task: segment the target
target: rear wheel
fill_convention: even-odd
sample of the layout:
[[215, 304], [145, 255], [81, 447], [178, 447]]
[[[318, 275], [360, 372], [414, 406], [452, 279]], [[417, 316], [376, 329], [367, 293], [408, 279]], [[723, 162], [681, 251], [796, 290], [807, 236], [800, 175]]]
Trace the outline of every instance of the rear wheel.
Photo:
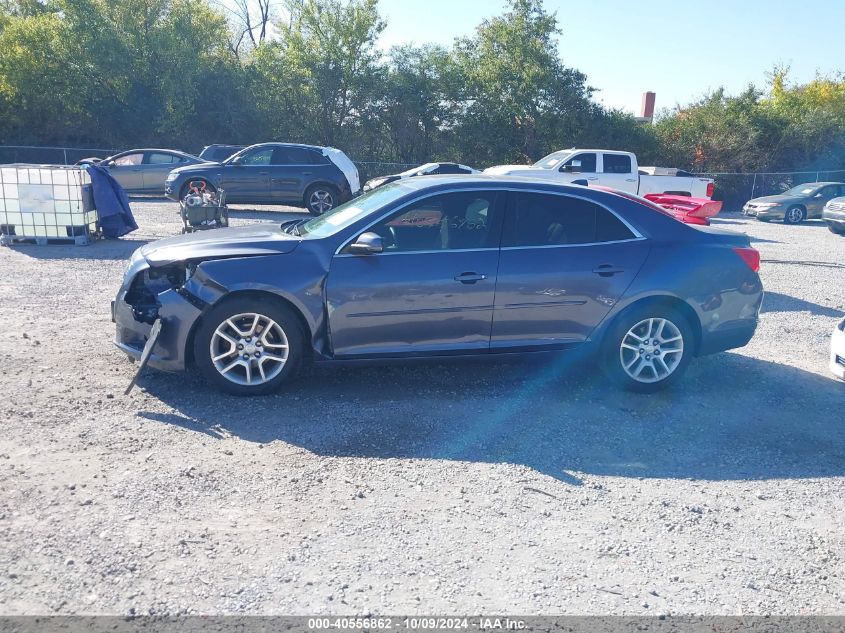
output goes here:
[[789, 224], [797, 224], [804, 220], [806, 216], [806, 211], [802, 207], [798, 206], [790, 206], [786, 211], [784, 215], [784, 223]]
[[337, 206], [339, 202], [339, 193], [337, 189], [331, 186], [318, 184], [312, 186], [307, 189], [304, 197], [306, 207], [311, 214], [318, 217]]
[[199, 369], [210, 384], [234, 395], [258, 395], [273, 392], [294, 376], [300, 367], [304, 356], [305, 337], [298, 319], [291, 309], [271, 298], [237, 297], [221, 303], [204, 316], [194, 340], [194, 357]]
[[667, 387], [677, 381], [685, 371], [692, 357], [694, 346], [693, 330], [686, 318], [675, 310], [656, 305], [635, 308], [621, 315], [611, 328], [604, 345], [602, 363], [604, 371], [612, 381], [626, 389], [639, 392], [654, 392]]

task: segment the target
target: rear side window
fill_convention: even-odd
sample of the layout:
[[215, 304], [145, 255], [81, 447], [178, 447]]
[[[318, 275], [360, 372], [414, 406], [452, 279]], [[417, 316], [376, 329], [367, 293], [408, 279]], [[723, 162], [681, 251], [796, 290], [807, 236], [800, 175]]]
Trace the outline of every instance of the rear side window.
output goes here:
[[622, 174], [629, 174], [632, 172], [630, 156], [625, 155], [607, 154], [603, 154], [603, 173]]
[[149, 154], [148, 163], [151, 164], [170, 164], [180, 162], [180, 158], [178, 156], [169, 154], [153, 152]]
[[586, 200], [566, 196], [532, 193], [519, 193], [515, 195], [509, 225], [506, 229], [503, 245], [520, 247], [531, 246], [558, 246], [583, 244], [630, 239], [634, 236], [630, 229], [613, 214], [602, 207]]

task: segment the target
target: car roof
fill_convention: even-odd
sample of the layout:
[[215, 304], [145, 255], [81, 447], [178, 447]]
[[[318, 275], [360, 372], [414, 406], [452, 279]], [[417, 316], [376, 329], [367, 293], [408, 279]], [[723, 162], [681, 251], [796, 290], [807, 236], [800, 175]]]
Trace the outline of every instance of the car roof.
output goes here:
[[816, 187], [832, 185], [841, 185], [845, 184], [845, 183], [829, 181], [830, 182], [814, 182], [800, 183], [794, 187], [807, 186], [814, 186]]
[[320, 150], [326, 149], [326, 147], [299, 143], [277, 142], [264, 142], [255, 144], [245, 147], [245, 149], [254, 147], [267, 146], [273, 146], [296, 147], [309, 149]]
[[407, 179], [402, 181], [402, 186], [416, 190], [424, 190], [430, 188], [435, 188], [445, 185], [470, 185], [475, 184], [500, 188], [506, 188], [513, 186], [520, 188], [529, 188], [541, 186], [550, 190], [565, 190], [571, 192], [585, 191], [589, 188], [582, 185], [555, 182], [547, 179], [528, 176], [507, 176], [480, 173], [476, 174], [463, 174], [429, 175], [424, 178]]
[[115, 156], [126, 154], [149, 152], [156, 152], [174, 154], [182, 156], [191, 157], [195, 157], [195, 156], [186, 152], [178, 150], [159, 148], [138, 148], [136, 149], [125, 150], [112, 155]]

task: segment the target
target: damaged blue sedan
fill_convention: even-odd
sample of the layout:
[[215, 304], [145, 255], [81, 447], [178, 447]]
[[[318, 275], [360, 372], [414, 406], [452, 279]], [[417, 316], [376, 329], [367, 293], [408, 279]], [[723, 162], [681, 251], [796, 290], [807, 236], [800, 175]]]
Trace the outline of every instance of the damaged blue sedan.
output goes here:
[[464, 175], [409, 179], [385, 185], [316, 218], [195, 233], [150, 243], [134, 253], [112, 308], [118, 348], [162, 371], [197, 370], [215, 387], [237, 395], [265, 394], [282, 386], [307, 362], [542, 353], [590, 349], [612, 382], [636, 391], [653, 392], [676, 382], [694, 357], [746, 345], [756, 329], [763, 293], [758, 273], [759, 256], [745, 235], [681, 223], [650, 202], [618, 193], [511, 177]]

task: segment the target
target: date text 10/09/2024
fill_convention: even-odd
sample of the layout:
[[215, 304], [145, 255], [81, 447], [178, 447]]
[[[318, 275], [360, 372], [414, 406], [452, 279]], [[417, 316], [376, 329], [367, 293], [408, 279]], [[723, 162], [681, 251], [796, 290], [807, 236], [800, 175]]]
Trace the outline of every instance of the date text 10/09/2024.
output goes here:
[[366, 630], [370, 631], [389, 630], [463, 630], [484, 631], [507, 630], [522, 630], [526, 629], [526, 623], [522, 620], [504, 617], [423, 617], [328, 617], [308, 618], [307, 627], [312, 630]]

